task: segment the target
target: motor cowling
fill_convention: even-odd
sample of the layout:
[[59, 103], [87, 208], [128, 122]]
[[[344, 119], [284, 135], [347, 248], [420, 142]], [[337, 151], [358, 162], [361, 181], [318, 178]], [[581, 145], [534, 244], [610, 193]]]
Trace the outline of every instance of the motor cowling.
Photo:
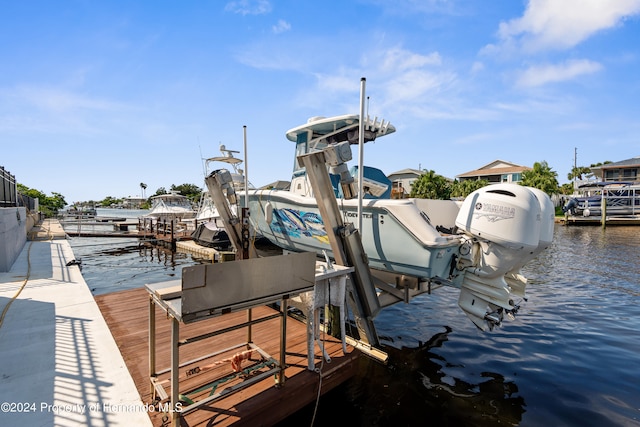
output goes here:
[[553, 239], [555, 219], [555, 207], [548, 194], [539, 189], [531, 187], [526, 187], [536, 196], [541, 208], [541, 215], [539, 241], [538, 246], [532, 258], [551, 245]]
[[513, 250], [532, 250], [538, 246], [540, 240], [541, 222], [541, 205], [533, 192], [527, 187], [515, 184], [496, 184], [487, 186], [475, 191], [465, 198], [460, 209], [455, 222], [458, 229], [477, 238], [490, 241]]

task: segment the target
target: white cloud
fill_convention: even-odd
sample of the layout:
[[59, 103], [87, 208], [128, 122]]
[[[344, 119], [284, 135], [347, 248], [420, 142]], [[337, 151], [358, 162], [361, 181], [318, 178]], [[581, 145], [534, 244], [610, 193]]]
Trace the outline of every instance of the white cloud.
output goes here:
[[485, 69], [485, 65], [482, 62], [476, 61], [472, 64], [471, 71], [472, 74], [478, 73], [484, 70]]
[[276, 34], [278, 34], [289, 31], [291, 29], [291, 25], [286, 21], [281, 19], [282, 20], [278, 20], [277, 24], [272, 27], [272, 31]]
[[123, 106], [113, 102], [89, 97], [53, 87], [39, 86], [22, 86], [12, 90], [3, 91], [3, 96], [10, 98], [18, 105], [22, 104], [39, 108], [39, 109], [51, 112], [58, 112], [74, 110], [113, 110], [123, 107]]
[[[115, 114], [125, 111], [133, 111], [132, 107], [113, 101], [92, 97], [65, 89], [52, 86], [24, 85], [13, 88], [0, 89], [0, 130], [16, 132], [33, 131], [51, 133], [71, 133], [87, 135], [100, 132], [106, 122], [112, 119]], [[5, 113], [4, 105], [11, 106], [11, 113]]]
[[[411, 51], [398, 47], [393, 47], [385, 50], [380, 50], [378, 55], [367, 54], [364, 68], [373, 80], [384, 82], [384, 104], [401, 104], [407, 101], [415, 103], [427, 98], [426, 94], [440, 92], [447, 89], [457, 79], [454, 73], [443, 68], [441, 55], [437, 52], [424, 54]], [[374, 63], [374, 66], [365, 66]]]
[[528, 52], [533, 52], [549, 49], [567, 49], [575, 46], [599, 31], [611, 28], [621, 24], [628, 17], [640, 14], [640, 0], [529, 0], [524, 16], [500, 24], [498, 34], [500, 38], [499, 46], [489, 46], [487, 50], [518, 48]]
[[560, 64], [533, 66], [521, 73], [517, 80], [517, 85], [527, 87], [540, 86], [545, 84], [570, 80], [578, 76], [597, 72], [602, 69], [602, 65], [596, 62], [585, 60], [570, 60]]
[[359, 90], [357, 73], [355, 70], [347, 71], [342, 70], [339, 74], [332, 75], [320, 74], [315, 74], [320, 91], [326, 93], [350, 93]]
[[451, 85], [455, 80], [455, 74], [444, 71], [435, 72], [419, 69], [412, 69], [398, 74], [386, 84], [387, 98], [387, 102], [400, 103], [408, 101], [415, 103], [426, 99], [426, 94], [441, 92]]
[[269, 0], [235, 0], [228, 2], [225, 8], [226, 11], [243, 15], [260, 15], [269, 13], [272, 9], [272, 7]]
[[401, 71], [413, 69], [431, 65], [439, 66], [442, 62], [439, 53], [435, 52], [428, 55], [424, 55], [411, 52], [401, 48], [392, 48], [385, 51], [381, 63], [381, 69], [385, 71]]

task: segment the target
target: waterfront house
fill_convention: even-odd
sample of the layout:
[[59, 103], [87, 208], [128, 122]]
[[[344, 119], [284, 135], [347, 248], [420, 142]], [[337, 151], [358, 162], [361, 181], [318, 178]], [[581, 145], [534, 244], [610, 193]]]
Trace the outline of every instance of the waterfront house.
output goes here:
[[613, 163], [608, 163], [595, 167], [591, 167], [592, 173], [597, 177], [599, 181], [607, 182], [614, 181], [619, 181], [636, 182], [640, 181], [640, 157], [635, 157], [633, 158]]
[[494, 160], [494, 161], [475, 170], [470, 171], [456, 176], [456, 179], [461, 182], [467, 180], [487, 180], [490, 184], [499, 183], [518, 183], [522, 181], [522, 173], [532, 169], [529, 167], [519, 165], [501, 160]]
[[143, 204], [147, 202], [147, 198], [137, 197], [131, 197], [131, 196], [123, 199], [121, 207], [125, 209], [140, 209]]
[[423, 172], [417, 169], [407, 168], [388, 175], [388, 179], [392, 182], [392, 190], [391, 197], [397, 199], [409, 197], [413, 183], [421, 176]]

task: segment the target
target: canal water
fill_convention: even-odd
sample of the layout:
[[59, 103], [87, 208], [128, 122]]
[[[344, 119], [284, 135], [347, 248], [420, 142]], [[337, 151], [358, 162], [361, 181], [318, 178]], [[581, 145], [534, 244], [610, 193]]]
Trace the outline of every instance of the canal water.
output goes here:
[[[356, 377], [335, 389], [285, 421], [280, 426], [329, 425], [338, 423], [355, 426], [640, 426], [640, 227], [585, 227], [556, 225], [552, 246], [523, 268], [523, 273], [528, 278], [527, 297], [516, 318], [489, 332], [479, 332], [457, 305], [458, 290], [441, 287], [431, 295], [422, 295], [408, 304], [400, 304], [384, 309], [375, 321], [382, 342], [390, 357], [387, 366], [366, 358], [360, 360]], [[95, 295], [180, 277], [181, 268], [201, 261], [189, 255], [141, 246], [136, 239], [73, 238], [71, 242], [76, 258], [82, 259], [82, 274]]]

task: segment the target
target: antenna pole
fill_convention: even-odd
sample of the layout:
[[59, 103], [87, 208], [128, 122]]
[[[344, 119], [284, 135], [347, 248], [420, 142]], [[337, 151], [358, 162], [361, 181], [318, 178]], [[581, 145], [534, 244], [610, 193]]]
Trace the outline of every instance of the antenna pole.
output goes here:
[[364, 140], [364, 132], [365, 120], [368, 121], [368, 117], [365, 119], [365, 98], [366, 78], [362, 77], [361, 82], [360, 116], [359, 125], [359, 154], [358, 177], [358, 207], [357, 211], [358, 223], [358, 229], [361, 236], [363, 235], [362, 222], [363, 221], [362, 216], [363, 182], [364, 178], [363, 162]]
[[245, 124], [243, 127], [244, 155], [244, 165], [245, 163], [244, 172], [244, 177], [245, 197], [245, 207], [247, 208], [249, 207], [248, 194], [248, 164], [247, 141], [247, 127]]
[[577, 188], [577, 147], [575, 147], [574, 150], [574, 169], [573, 173], [574, 177], [574, 192]]

